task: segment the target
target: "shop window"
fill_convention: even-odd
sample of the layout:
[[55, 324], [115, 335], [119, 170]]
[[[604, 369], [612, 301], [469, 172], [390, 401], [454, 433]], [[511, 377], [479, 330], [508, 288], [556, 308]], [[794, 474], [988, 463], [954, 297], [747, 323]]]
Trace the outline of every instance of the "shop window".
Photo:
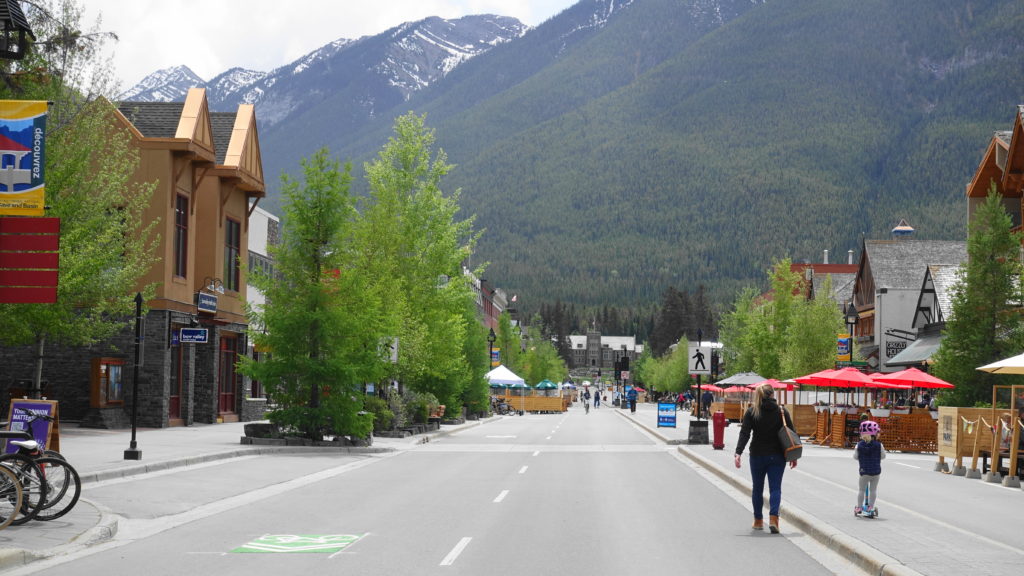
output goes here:
[[92, 407], [100, 408], [111, 405], [122, 405], [124, 401], [124, 360], [119, 358], [93, 358], [91, 368], [91, 387], [90, 398]]

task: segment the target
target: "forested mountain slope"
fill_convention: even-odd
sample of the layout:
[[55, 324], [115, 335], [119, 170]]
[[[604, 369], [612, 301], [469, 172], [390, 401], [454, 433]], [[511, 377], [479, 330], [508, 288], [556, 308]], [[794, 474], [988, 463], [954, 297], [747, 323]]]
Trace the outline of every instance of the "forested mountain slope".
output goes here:
[[[359, 164], [383, 144], [393, 116], [411, 109], [424, 114], [456, 167], [445, 186], [463, 188], [462, 205], [487, 231], [480, 245], [479, 258], [490, 261], [489, 280], [540, 301], [559, 299], [584, 305], [652, 303], [670, 284], [688, 291], [703, 283], [713, 298], [728, 300], [739, 285], [761, 282], [772, 258], [818, 259], [824, 248], [837, 255], [858, 247], [861, 236], [883, 238], [899, 218], [906, 218], [923, 238], [964, 238], [964, 184], [971, 178], [993, 131], [1007, 128], [1015, 106], [1024, 102], [1024, 3], [1016, 1], [908, 0], [899, 1], [779, 0], [750, 1], [676, 0], [586, 0], [518, 39], [484, 53], [357, 133], [337, 134], [324, 142], [336, 153]], [[272, 134], [261, 134], [264, 152], [300, 143]]]

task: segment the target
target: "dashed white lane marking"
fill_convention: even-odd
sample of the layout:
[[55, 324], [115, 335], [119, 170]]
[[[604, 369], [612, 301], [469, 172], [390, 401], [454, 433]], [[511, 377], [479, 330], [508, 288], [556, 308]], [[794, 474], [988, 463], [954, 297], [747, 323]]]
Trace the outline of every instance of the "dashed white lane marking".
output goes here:
[[532, 456], [536, 457], [537, 456], [541, 453], [540, 452], [539, 450], [533, 452]]
[[517, 473], [521, 474], [525, 474], [526, 470], [527, 472], [528, 466], [523, 465], [519, 472]]
[[918, 469], [922, 469], [920, 468], [922, 467], [913, 465], [897, 462], [893, 462], [893, 464], [894, 464], [910, 468]]
[[503, 490], [493, 501], [493, 503], [498, 503], [502, 502], [509, 492], [509, 490]]
[[472, 539], [471, 537], [463, 537], [440, 563], [440, 566], [449, 566], [453, 564], [458, 557], [468, 545]]

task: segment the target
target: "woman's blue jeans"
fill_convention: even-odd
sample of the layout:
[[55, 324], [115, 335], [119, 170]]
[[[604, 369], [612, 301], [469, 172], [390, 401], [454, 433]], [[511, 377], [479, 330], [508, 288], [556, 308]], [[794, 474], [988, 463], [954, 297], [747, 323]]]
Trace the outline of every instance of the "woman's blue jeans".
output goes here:
[[781, 490], [782, 480], [786, 465], [785, 457], [781, 454], [771, 454], [760, 456], [750, 455], [749, 462], [752, 480], [752, 501], [754, 517], [758, 519], [763, 518], [763, 492], [766, 476], [769, 484], [769, 515], [778, 516], [781, 502]]

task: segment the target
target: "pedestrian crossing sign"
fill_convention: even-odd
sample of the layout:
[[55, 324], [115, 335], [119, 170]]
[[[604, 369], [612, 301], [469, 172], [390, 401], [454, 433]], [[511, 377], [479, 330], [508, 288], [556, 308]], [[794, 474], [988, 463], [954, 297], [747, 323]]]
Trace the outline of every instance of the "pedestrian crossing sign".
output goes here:
[[711, 375], [711, 346], [690, 346], [688, 349], [688, 373], [694, 375]]

